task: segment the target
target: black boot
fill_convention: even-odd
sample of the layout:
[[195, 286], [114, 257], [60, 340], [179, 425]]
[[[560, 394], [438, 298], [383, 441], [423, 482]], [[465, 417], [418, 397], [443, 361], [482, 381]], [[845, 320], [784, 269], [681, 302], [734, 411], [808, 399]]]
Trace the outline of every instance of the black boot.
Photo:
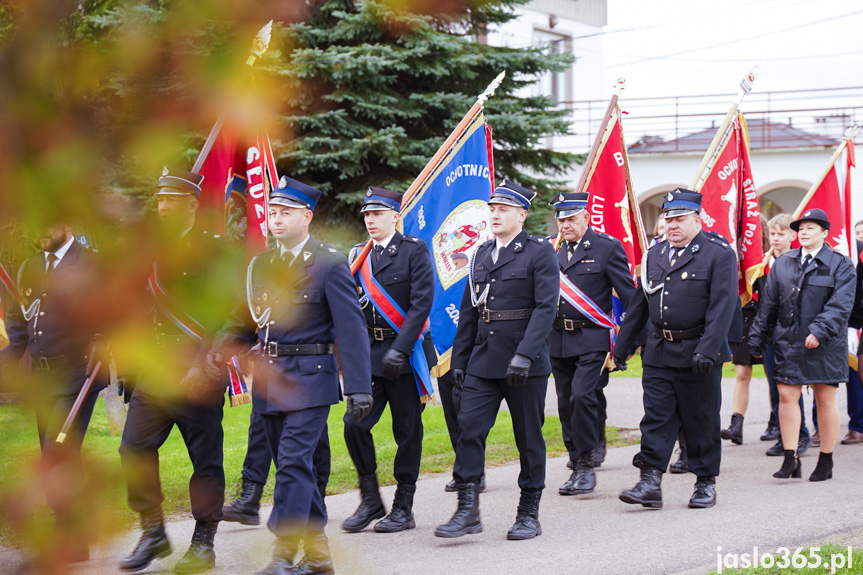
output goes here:
[[132, 553], [121, 561], [120, 567], [121, 571], [138, 571], [147, 567], [154, 559], [168, 557], [171, 553], [171, 547], [166, 535], [161, 507], [140, 513], [143, 532], [139, 541]]
[[662, 501], [661, 486], [662, 472], [659, 470], [644, 463], [641, 472], [640, 479], [633, 489], [622, 491], [619, 497], [622, 502], [633, 504], [640, 504], [644, 507], [658, 509], [662, 509]]
[[223, 507], [223, 521], [232, 522], [238, 522], [244, 525], [259, 525], [260, 521], [259, 512], [260, 502], [265, 485], [243, 479], [241, 494], [238, 499]]
[[731, 422], [729, 428], [721, 430], [721, 435], [722, 439], [730, 440], [735, 444], [739, 445], [742, 444], [742, 429], [744, 418], [744, 416], [738, 413], [733, 413], [731, 417]]
[[828, 453], [820, 452], [818, 461], [815, 469], [808, 480], [813, 481], [824, 481], [832, 478], [833, 474], [832, 475], [833, 463], [832, 452]]
[[601, 464], [605, 461], [607, 453], [607, 439], [603, 433], [601, 440], [593, 450], [592, 455], [592, 467], [595, 468], [601, 467]]
[[678, 452], [678, 459], [669, 466], [669, 472], [673, 474], [682, 474], [688, 472], [688, 454], [686, 448], [685, 443], [681, 443]]
[[[458, 492], [458, 484], [455, 478], [454, 478], [446, 485], [445, 490], [447, 492]], [[480, 480], [478, 488], [478, 493], [483, 493], [486, 489], [485, 477], [483, 475]], [[571, 468], [571, 462], [569, 462], [567, 467]]]
[[445, 492], [457, 492], [458, 490], [458, 486], [456, 481], [454, 478], [446, 484], [445, 488]]
[[781, 469], [772, 475], [776, 478], [786, 479], [790, 477], [797, 478], [801, 478], [801, 467], [797, 451], [793, 450], [784, 450], [784, 460]]
[[473, 483], [459, 484], [457, 510], [449, 522], [438, 526], [435, 531], [435, 536], [446, 538], [460, 537], [469, 534], [481, 533], [483, 529], [481, 522], [479, 510], [479, 497], [477, 485]]
[[321, 497], [322, 507], [323, 512], [325, 517], [328, 517], [328, 512], [326, 504], [326, 487], [327, 487], [325, 483], [318, 483], [318, 489]]
[[412, 509], [416, 485], [410, 485], [399, 483], [396, 490], [392, 508], [390, 514], [380, 521], [374, 527], [374, 531], [382, 533], [393, 533], [415, 528], [416, 525]]
[[595, 490], [596, 484], [596, 476], [593, 468], [591, 451], [579, 456], [576, 461], [575, 465], [575, 469], [566, 483], [559, 488], [560, 495], [574, 495], [591, 493]]
[[277, 541], [276, 546], [271, 563], [262, 571], [258, 572], [256, 575], [295, 575], [293, 563], [299, 547], [299, 539], [292, 537], [280, 537]]
[[334, 575], [334, 568], [328, 545], [328, 541], [324, 529], [314, 531], [310, 531], [306, 536], [304, 540], [304, 557], [294, 568], [290, 575]]
[[518, 507], [516, 519], [514, 524], [507, 533], [507, 540], [524, 540], [531, 539], [542, 534], [542, 530], [538, 517], [538, 509], [542, 491], [538, 489], [536, 490], [522, 490]]
[[189, 549], [181, 560], [173, 567], [176, 574], [190, 574], [201, 573], [215, 567], [214, 539], [219, 525], [219, 521], [208, 522], [197, 520]]
[[709, 508], [714, 506], [716, 502], [715, 480], [715, 476], [699, 476], [695, 484], [694, 491], [688, 506], [691, 508]]
[[364, 529], [374, 520], [384, 517], [386, 513], [379, 491], [377, 479], [375, 474], [359, 477], [359, 483], [361, 499], [361, 503], [353, 515], [343, 522], [342, 529], [348, 532], [358, 532]]
[[767, 426], [764, 432], [760, 437], [760, 441], [774, 441], [778, 439], [779, 429], [777, 421], [775, 416], [771, 410], [771, 412]]

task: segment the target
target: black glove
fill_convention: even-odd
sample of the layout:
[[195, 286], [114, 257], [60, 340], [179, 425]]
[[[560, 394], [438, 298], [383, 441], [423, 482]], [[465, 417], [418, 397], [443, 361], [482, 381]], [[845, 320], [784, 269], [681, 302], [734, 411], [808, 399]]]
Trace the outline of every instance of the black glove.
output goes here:
[[222, 369], [225, 364], [224, 356], [219, 352], [211, 349], [207, 354], [204, 369], [207, 376], [211, 381], [216, 381], [220, 379], [222, 373]]
[[615, 366], [618, 370], [625, 371], [628, 369], [627, 362], [625, 358], [616, 356], [612, 356], [613, 361]]
[[408, 355], [400, 351], [391, 348], [386, 352], [381, 361], [382, 374], [383, 378], [392, 380], [397, 379], [404, 370], [408, 363]]
[[712, 370], [715, 364], [715, 360], [707, 356], [700, 353], [695, 353], [693, 356], [692, 370], [694, 373], [701, 374], [707, 373]]
[[460, 369], [453, 369], [451, 373], [452, 381], [456, 389], [462, 390], [465, 381], [466, 375], [464, 370]]
[[509, 364], [506, 375], [507, 377], [507, 382], [509, 386], [522, 386], [526, 384], [527, 378], [532, 362], [530, 358], [520, 354], [515, 354]]
[[357, 424], [367, 417], [371, 410], [373, 403], [372, 395], [368, 393], [356, 393], [347, 395], [346, 400], [347, 407], [345, 415], [343, 419], [345, 423], [352, 423]]

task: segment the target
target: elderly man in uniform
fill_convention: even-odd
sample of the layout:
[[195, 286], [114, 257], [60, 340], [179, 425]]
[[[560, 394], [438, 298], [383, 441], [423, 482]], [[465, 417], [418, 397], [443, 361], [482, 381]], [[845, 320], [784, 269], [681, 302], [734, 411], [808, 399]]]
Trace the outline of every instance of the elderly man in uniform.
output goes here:
[[[397, 486], [391, 513], [373, 526], [376, 532], [391, 533], [416, 527], [412, 509], [421, 460], [423, 435], [422, 414], [424, 409], [415, 378], [421, 377], [430, 382], [429, 367], [436, 364], [437, 358], [429, 332], [425, 331], [422, 344], [418, 341], [427, 322], [433, 299], [434, 277], [428, 246], [421, 239], [399, 233], [396, 229], [402, 197], [401, 193], [370, 186], [361, 208], [373, 247], [365, 262], [371, 264], [370, 280], [378, 284], [371, 293], [363, 287], [360, 267], [355, 274], [365, 317], [371, 354], [373, 407], [369, 417], [358, 423], [346, 422], [344, 434], [349, 454], [358, 472], [361, 502], [356, 512], [341, 525], [345, 531], [356, 532], [365, 528], [374, 520], [384, 516], [385, 510], [378, 488], [376, 459], [372, 431], [389, 403], [392, 416], [392, 430], [397, 446], [393, 468]], [[404, 322], [398, 327], [389, 299], [399, 308]], [[351, 253], [352, 261], [364, 244], [359, 244]]]
[[107, 383], [103, 373], [86, 396], [73, 426], [64, 442], [57, 443], [59, 433], [92, 367], [93, 344], [97, 337], [97, 328], [81, 309], [84, 302], [98, 300], [99, 281], [97, 255], [73, 238], [71, 225], [61, 221], [48, 226], [36, 241], [41, 251], [24, 261], [19, 269], [17, 287], [24, 301], [10, 305], [6, 326], [10, 344], [0, 354], [6, 389], [20, 385], [18, 376], [13, 374], [13, 365], [29, 350], [33, 368], [32, 375], [37, 423], [48, 502], [54, 512], [56, 537], [48, 551], [63, 563], [89, 560], [89, 551], [85, 530], [86, 521], [77, 499], [85, 481], [80, 456], [81, 447], [99, 392]]
[[651, 247], [642, 260], [642, 292], [636, 293], [628, 306], [614, 352], [614, 360], [619, 368], [626, 369], [626, 353], [649, 320], [651, 324], [643, 357], [643, 398], [645, 414], [640, 425], [642, 435], [641, 450], [634, 458], [634, 465], [641, 469], [641, 478], [635, 487], [620, 494], [621, 501], [650, 508], [662, 508], [661, 477], [668, 465], [678, 432], [682, 428], [688, 455], [688, 470], [698, 477], [688, 507], [699, 508], [712, 507], [716, 502], [715, 477], [719, 474], [721, 454], [720, 417], [722, 364], [731, 359], [728, 336], [735, 308], [739, 306], [737, 287], [737, 260], [733, 249], [717, 234], [702, 231], [700, 218], [701, 194], [677, 188], [668, 194], [662, 207], [667, 225], [665, 240]]
[[[278, 539], [273, 559], [262, 575], [302, 575], [334, 573], [324, 528], [327, 520], [324, 510], [313, 455], [324, 431], [331, 405], [340, 402], [339, 372], [333, 345], [339, 342], [347, 404], [346, 422], [360, 422], [372, 408], [370, 363], [368, 349], [355, 344], [367, 338], [364, 321], [346, 258], [334, 249], [318, 242], [308, 231], [321, 191], [284, 176], [269, 198], [269, 226], [279, 245], [251, 260], [247, 273], [246, 298], [227, 321], [207, 358], [208, 373], [213, 376], [222, 369], [225, 357], [260, 343], [262, 356], [256, 364], [253, 386], [253, 411], [260, 418], [276, 468], [274, 506], [267, 525]], [[305, 555], [296, 566], [294, 560], [302, 541]]]
[[159, 475], [159, 450], [175, 425], [179, 428], [194, 468], [189, 484], [192, 513], [197, 520], [191, 545], [186, 555], [174, 566], [177, 573], [199, 573], [215, 566], [214, 539], [222, 513], [224, 490], [222, 411], [227, 380], [208, 381], [203, 371], [206, 346], [228, 312], [238, 284], [237, 262], [224, 240], [201, 229], [195, 224], [203, 176], [180, 170], [169, 171], [165, 168], [156, 194], [162, 235], [157, 257], [150, 270], [149, 289], [154, 299], [153, 340], [149, 342], [154, 354], [144, 365], [131, 398], [120, 448], [130, 507], [141, 515], [143, 533], [134, 551], [120, 563], [123, 571], [138, 571], [148, 566], [152, 560], [170, 555], [171, 547], [166, 535], [161, 510], [162, 496]]
[[[602, 391], [608, 382], [608, 373], [603, 367], [611, 346], [610, 330], [583, 313], [591, 308], [576, 309], [563, 295], [559, 301], [557, 316], [549, 338], [550, 352], [558, 400], [558, 406], [564, 442], [574, 468], [572, 475], [558, 490], [561, 495], [587, 494], [594, 491], [596, 484], [594, 459], [599, 464], [602, 458], [598, 451], [605, 447], [605, 398]], [[611, 321], [614, 290], [622, 302], [628, 303], [636, 289], [621, 241], [603, 233], [598, 233], [589, 226], [588, 193], [561, 193], [552, 201], [559, 230], [564, 240], [558, 251], [558, 263], [563, 273], [584, 298]]]
[[541, 534], [538, 510], [545, 479], [546, 451], [542, 431], [548, 376], [551, 370], [547, 340], [554, 320], [559, 292], [558, 266], [553, 248], [543, 237], [529, 235], [522, 229], [535, 192], [504, 179], [489, 199], [493, 239], [481, 245], [475, 254], [460, 309], [460, 318], [454, 342], [451, 366], [454, 385], [463, 389], [458, 417], [459, 433], [454, 473], [458, 486], [458, 507], [450, 522], [437, 527], [435, 535], [439, 537], [457, 537], [482, 531], [479, 509], [478, 488], [484, 472], [485, 440], [494, 423], [502, 400], [507, 400], [521, 464], [518, 482], [521, 492], [515, 523], [506, 536], [512, 540], [530, 539]]

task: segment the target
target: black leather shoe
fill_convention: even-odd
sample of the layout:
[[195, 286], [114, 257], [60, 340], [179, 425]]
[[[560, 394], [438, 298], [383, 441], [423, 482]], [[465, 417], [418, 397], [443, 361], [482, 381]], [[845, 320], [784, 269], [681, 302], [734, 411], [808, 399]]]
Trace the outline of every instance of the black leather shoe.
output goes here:
[[412, 509], [416, 485], [409, 485], [398, 483], [391, 512], [374, 526], [374, 531], [384, 533], [393, 533], [415, 528], [416, 525]]
[[721, 430], [721, 435], [722, 439], [729, 440], [738, 445], [742, 444], [742, 436], [743, 438], [742, 429], [744, 420], [744, 416], [739, 413], [733, 413], [731, 417], [731, 422], [728, 428]]
[[673, 474], [682, 474], [688, 472], [688, 454], [685, 445], [681, 445], [678, 451], [678, 459], [669, 466], [669, 472]]
[[566, 464], [567, 469], [571, 469], [570, 470], [574, 469], [574, 462], [571, 460], [573, 459], [569, 459]]
[[766, 450], [765, 454], [768, 456], [781, 456], [784, 454], [784, 450], [783, 445], [781, 439], [772, 446]]
[[647, 508], [658, 509], [662, 509], [662, 502], [661, 485], [662, 473], [660, 470], [644, 464], [641, 470], [641, 476], [639, 482], [635, 485], [633, 489], [623, 491], [619, 496], [620, 500], [626, 503], [633, 504], [639, 504]]
[[760, 437], [760, 441], [773, 441], [778, 440], [779, 434], [779, 429], [778, 424], [772, 411], [771, 412], [767, 426], [764, 432]]
[[172, 551], [165, 532], [161, 508], [157, 508], [141, 513], [141, 520], [143, 531], [141, 538], [132, 553], [121, 561], [120, 570], [130, 572], [139, 571], [145, 568], [155, 559], [168, 557]]
[[542, 530], [538, 517], [538, 509], [542, 491], [540, 490], [522, 490], [518, 507], [516, 519], [514, 524], [507, 533], [507, 540], [525, 540], [534, 538], [542, 534]]
[[824, 481], [833, 477], [832, 471], [833, 469], [833, 462], [832, 453], [825, 453], [821, 452], [815, 469], [809, 478], [809, 481]]
[[706, 476], [704, 477], [698, 477], [695, 485], [693, 494], [688, 505], [691, 508], [709, 508], [714, 506], [716, 502], [715, 480], [715, 476]]
[[592, 464], [591, 452], [579, 456], [576, 462], [575, 469], [565, 484], [559, 488], [559, 493], [566, 496], [592, 493], [595, 489], [596, 485], [596, 476]]
[[240, 496], [228, 505], [223, 507], [223, 521], [240, 523], [244, 525], [260, 525], [259, 508], [264, 486], [263, 484], [248, 481], [244, 479]]
[[353, 515], [343, 522], [342, 529], [348, 532], [358, 532], [366, 528], [373, 520], [385, 517], [386, 513], [379, 491], [376, 475], [359, 476], [359, 483], [361, 498], [361, 503]]
[[303, 558], [294, 568], [290, 575], [334, 575], [334, 567], [329, 550], [327, 537], [322, 529], [308, 534], [304, 540], [304, 548], [305, 554]]
[[200, 573], [215, 568], [214, 538], [218, 528], [219, 521], [209, 522], [197, 521], [189, 549], [180, 561], [174, 567], [175, 573], [183, 575]]
[[780, 470], [773, 474], [774, 477], [783, 479], [792, 478], [800, 478], [802, 473], [798, 453], [792, 450], [785, 450], [783, 454], [785, 458], [781, 467]]
[[797, 452], [798, 456], [804, 454], [808, 450], [811, 445], [812, 441], [810, 435], [802, 436], [802, 434], [799, 438]]
[[272, 561], [264, 570], [257, 573], [256, 575], [295, 575], [293, 562], [299, 547], [299, 540], [291, 537], [280, 537], [277, 541]]
[[595, 468], [601, 467], [601, 464], [605, 461], [607, 453], [607, 440], [605, 436], [603, 436], [599, 443], [592, 451], [592, 466]]
[[455, 479], [453, 479], [445, 485], [445, 492], [457, 492], [458, 490], [457, 483]]
[[449, 522], [438, 526], [435, 530], [435, 537], [454, 538], [470, 534], [481, 533], [483, 529], [479, 511], [479, 495], [477, 485], [473, 483], [459, 484], [457, 509]]

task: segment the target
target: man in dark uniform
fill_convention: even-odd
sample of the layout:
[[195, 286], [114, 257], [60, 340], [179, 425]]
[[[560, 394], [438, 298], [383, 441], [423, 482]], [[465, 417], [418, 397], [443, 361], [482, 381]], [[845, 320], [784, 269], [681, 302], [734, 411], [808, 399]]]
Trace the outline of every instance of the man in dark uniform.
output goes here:
[[[267, 524], [278, 540], [272, 563], [261, 573], [267, 575], [303, 575], [334, 572], [324, 528], [327, 522], [312, 457], [325, 428], [330, 406], [340, 401], [339, 373], [333, 344], [340, 343], [344, 390], [347, 397], [346, 421], [359, 422], [372, 408], [371, 373], [368, 348], [355, 344], [367, 338], [364, 319], [356, 296], [356, 288], [344, 255], [318, 241], [307, 232], [321, 191], [284, 176], [269, 198], [269, 226], [280, 245], [252, 259], [247, 270], [246, 300], [232, 314], [207, 357], [208, 374], [212, 377], [220, 371], [224, 358], [260, 343], [262, 358], [256, 362], [252, 391], [254, 413], [260, 418], [276, 468], [274, 506]], [[301, 541], [306, 555], [297, 565], [293, 564]]]
[[478, 486], [484, 471], [485, 440], [495, 421], [501, 401], [505, 399], [509, 408], [521, 464], [518, 482], [521, 494], [515, 523], [507, 535], [507, 539], [529, 539], [541, 534], [538, 509], [545, 478], [546, 452], [542, 431], [547, 383], [551, 368], [547, 341], [555, 316], [559, 292], [558, 265], [552, 245], [542, 237], [528, 235], [522, 228], [535, 193], [505, 179], [489, 199], [492, 230], [496, 238], [484, 243], [476, 250], [460, 309], [460, 318], [454, 342], [451, 367], [454, 385], [463, 389], [458, 417], [459, 432], [454, 473], [458, 486], [458, 508], [449, 523], [436, 527], [435, 536], [457, 537], [482, 531], [479, 509]]
[[642, 260], [642, 291], [635, 294], [629, 305], [614, 351], [614, 362], [622, 369], [635, 340], [649, 320], [651, 326], [643, 356], [643, 398], [645, 414], [640, 425], [642, 435], [641, 450], [632, 461], [641, 471], [641, 479], [633, 489], [622, 491], [621, 501], [653, 508], [662, 508], [661, 477], [669, 462], [678, 432], [682, 428], [688, 456], [688, 470], [698, 477], [688, 507], [697, 508], [712, 507], [716, 501], [715, 478], [719, 473], [721, 453], [720, 416], [722, 364], [732, 358], [728, 342], [731, 321], [739, 304], [737, 288], [737, 260], [734, 250], [717, 234], [701, 231], [700, 210], [702, 195], [688, 190], [677, 189], [667, 195], [663, 207], [667, 224], [665, 240], [651, 247]]
[[140, 345], [146, 355], [130, 402], [120, 450], [127, 486], [130, 507], [141, 515], [143, 533], [135, 550], [120, 563], [123, 571], [142, 570], [154, 559], [168, 556], [172, 551], [164, 529], [161, 506], [163, 498], [159, 478], [159, 449], [176, 425], [183, 436], [194, 470], [189, 485], [192, 513], [196, 521], [191, 547], [175, 567], [176, 573], [199, 573], [215, 566], [213, 545], [224, 502], [223, 438], [222, 413], [227, 379], [210, 383], [204, 373], [204, 354], [213, 335], [229, 311], [238, 286], [237, 259], [229, 251], [225, 240], [195, 226], [203, 176], [180, 170], [163, 170], [156, 195], [161, 226], [160, 244], [147, 281], [153, 299], [152, 334]]
[[[344, 434], [349, 454], [358, 472], [361, 502], [356, 512], [341, 525], [344, 531], [359, 532], [386, 512], [377, 486], [375, 449], [371, 432], [389, 403], [392, 416], [392, 432], [397, 445], [393, 471], [397, 486], [391, 513], [373, 526], [375, 531], [389, 533], [415, 528], [412, 509], [421, 460], [423, 435], [422, 414], [424, 407], [415, 378], [423, 375], [430, 384], [429, 368], [438, 362], [428, 329], [423, 336], [422, 347], [415, 347], [427, 323], [433, 300], [434, 278], [430, 254], [424, 241], [413, 236], [403, 235], [396, 230], [402, 198], [401, 193], [375, 187], [369, 187], [361, 209], [373, 246], [367, 257], [371, 259], [371, 274], [380, 286], [381, 294], [367, 293], [361, 285], [360, 270], [354, 275], [365, 317], [371, 354], [373, 407], [369, 417], [357, 424], [346, 422]], [[376, 298], [393, 300], [403, 313], [404, 323], [396, 331], [384, 315], [386, 302]], [[365, 244], [361, 244], [352, 249], [351, 261]], [[424, 361], [417, 361], [416, 353], [424, 354]]]
[[[58, 435], [91, 369], [97, 328], [81, 310], [85, 301], [97, 301], [99, 285], [97, 256], [76, 241], [69, 223], [59, 222], [48, 227], [38, 239], [40, 252], [24, 261], [19, 269], [17, 287], [24, 301], [10, 305], [6, 326], [10, 344], [0, 354], [6, 389], [20, 387], [21, 376], [13, 374], [13, 365], [29, 350], [33, 368], [32, 377], [24, 379], [28, 388], [39, 390], [29, 395], [34, 401], [48, 502], [55, 514], [55, 537], [49, 550], [61, 563], [89, 560], [85, 515], [80, 507], [80, 495], [83, 490], [84, 477], [80, 456], [81, 447], [99, 392], [107, 384], [104, 375], [99, 378], [85, 399], [72, 428], [63, 443], [57, 443]], [[62, 485], [62, 490], [50, 489]]]
[[[562, 496], [590, 493], [595, 490], [594, 453], [605, 441], [605, 399], [602, 391], [608, 382], [608, 373], [603, 367], [611, 347], [610, 330], [599, 325], [570, 304], [565, 297], [561, 295], [554, 327], [549, 338], [550, 352], [558, 400], [558, 406], [564, 442], [574, 467], [572, 475], [558, 491]], [[610, 319], [612, 315], [613, 289], [622, 302], [628, 303], [636, 289], [621, 241], [603, 233], [598, 233], [589, 226], [588, 193], [561, 193], [552, 201], [559, 230], [564, 240], [558, 252], [559, 267], [570, 281]]]

